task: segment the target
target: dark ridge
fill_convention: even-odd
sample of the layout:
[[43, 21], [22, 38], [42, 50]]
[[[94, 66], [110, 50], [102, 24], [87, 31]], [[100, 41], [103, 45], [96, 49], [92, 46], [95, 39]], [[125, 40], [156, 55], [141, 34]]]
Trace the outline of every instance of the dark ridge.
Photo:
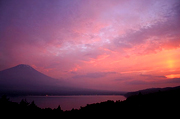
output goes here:
[[161, 91], [166, 91], [180, 89], [180, 86], [176, 86], [178, 87], [172, 87], [158, 88], [152, 88], [141, 90], [138, 91], [125, 93], [124, 95], [127, 99], [129, 97], [138, 95], [139, 93], [144, 94], [155, 93]]
[[0, 100], [0, 108], [1, 116], [4, 117], [8, 118], [12, 116], [13, 114], [13, 118], [17, 117], [20, 118], [24, 118], [28, 115], [28, 118], [39, 118], [37, 117], [46, 118], [73, 118], [99, 118], [99, 117], [103, 118], [107, 117], [114, 118], [164, 118], [166, 117], [175, 118], [179, 117], [180, 97], [180, 90], [179, 86], [174, 88], [168, 88], [164, 90], [158, 92], [145, 94], [140, 93], [137, 95], [129, 97], [124, 101], [116, 101], [116, 102], [109, 100], [105, 102], [98, 103], [92, 104], [82, 107], [79, 109], [73, 109], [70, 111], [62, 111], [60, 106], [56, 106], [58, 107], [54, 109], [48, 108], [42, 109], [36, 106], [35, 102], [34, 101], [30, 103], [25, 100], [22, 100], [19, 104], [14, 102], [9, 101], [9, 100], [6, 96], [2, 96]]

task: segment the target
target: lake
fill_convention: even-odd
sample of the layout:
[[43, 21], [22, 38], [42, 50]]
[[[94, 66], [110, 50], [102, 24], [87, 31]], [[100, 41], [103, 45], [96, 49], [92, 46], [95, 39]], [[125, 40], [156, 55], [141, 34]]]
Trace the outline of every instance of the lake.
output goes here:
[[58, 107], [59, 104], [61, 108], [61, 109], [65, 111], [66, 110], [71, 110], [72, 108], [77, 109], [78, 109], [82, 106], [83, 107], [87, 105], [88, 104], [98, 103], [103, 102], [108, 100], [112, 100], [115, 101], [120, 100], [122, 101], [126, 99], [124, 96], [120, 95], [77, 95], [73, 96], [24, 96], [14, 97], [10, 97], [10, 100], [14, 102], [18, 102], [18, 103], [23, 99], [24, 99], [28, 100], [26, 101], [31, 103], [33, 100], [37, 106], [41, 108], [51, 108], [53, 109]]

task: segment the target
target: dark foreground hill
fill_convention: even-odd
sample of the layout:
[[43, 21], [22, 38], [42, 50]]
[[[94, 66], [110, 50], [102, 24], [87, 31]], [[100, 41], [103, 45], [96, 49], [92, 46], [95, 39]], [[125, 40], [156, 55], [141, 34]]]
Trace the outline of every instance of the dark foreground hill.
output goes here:
[[178, 87], [173, 87], [159, 88], [150, 88], [142, 90], [131, 92], [125, 93], [124, 95], [126, 98], [129, 97], [135, 96], [139, 94], [140, 93], [144, 95], [144, 94], [155, 93], [161, 91], [169, 91], [173, 90], [171, 91], [175, 90], [179, 90], [180, 88], [180, 86], [176, 86]]
[[13, 116], [14, 119], [15, 117], [22, 118], [37, 118], [39, 117], [44, 118], [42, 117], [51, 118], [101, 118], [105, 117], [118, 118], [178, 118], [180, 109], [179, 110], [180, 104], [180, 89], [178, 88], [174, 88], [174, 90], [169, 90], [146, 94], [138, 93], [140, 94], [130, 97], [129, 97], [124, 101], [108, 101], [89, 105], [82, 107], [78, 110], [77, 109], [73, 109], [70, 111], [62, 111], [59, 105], [56, 109], [45, 108], [47, 109], [42, 109], [36, 106], [34, 102], [30, 103], [30, 104], [25, 101], [21, 101], [20, 104], [8, 101], [8, 100], [5, 96], [0, 99], [0, 108], [1, 116], [5, 117], [9, 118], [7, 117]]

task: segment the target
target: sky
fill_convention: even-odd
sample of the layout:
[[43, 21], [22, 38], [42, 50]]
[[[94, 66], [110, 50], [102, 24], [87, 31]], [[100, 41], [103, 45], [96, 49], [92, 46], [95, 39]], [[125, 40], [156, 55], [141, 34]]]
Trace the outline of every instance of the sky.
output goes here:
[[27, 64], [39, 71], [51, 77], [68, 82], [75, 86], [86, 88], [119, 91], [130, 91], [148, 88], [175, 86], [180, 86], [180, 0], [0, 0], [0, 71], [20, 64]]

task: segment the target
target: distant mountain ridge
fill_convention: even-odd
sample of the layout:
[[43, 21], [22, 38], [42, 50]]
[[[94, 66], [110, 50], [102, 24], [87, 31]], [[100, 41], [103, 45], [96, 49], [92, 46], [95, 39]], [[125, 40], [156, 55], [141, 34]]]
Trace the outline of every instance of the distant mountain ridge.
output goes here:
[[158, 88], [151, 88], [137, 91], [125, 93], [124, 96], [128, 98], [129, 97], [141, 94], [145, 95], [143, 94], [147, 94], [154, 93], [161, 91], [170, 91], [180, 89], [180, 86], [175, 86], [177, 87], [172, 87]]
[[89, 89], [77, 88], [70, 86], [65, 85], [65, 83], [57, 79], [52, 78], [48, 76], [47, 76], [31, 67], [31, 66], [25, 64], [21, 64], [14, 67], [0, 71], [0, 96], [1, 94], [16, 95], [47, 95], [45, 94], [52, 95], [76, 95], [103, 94], [122, 94], [122, 92], [108, 91], [97, 90]]

